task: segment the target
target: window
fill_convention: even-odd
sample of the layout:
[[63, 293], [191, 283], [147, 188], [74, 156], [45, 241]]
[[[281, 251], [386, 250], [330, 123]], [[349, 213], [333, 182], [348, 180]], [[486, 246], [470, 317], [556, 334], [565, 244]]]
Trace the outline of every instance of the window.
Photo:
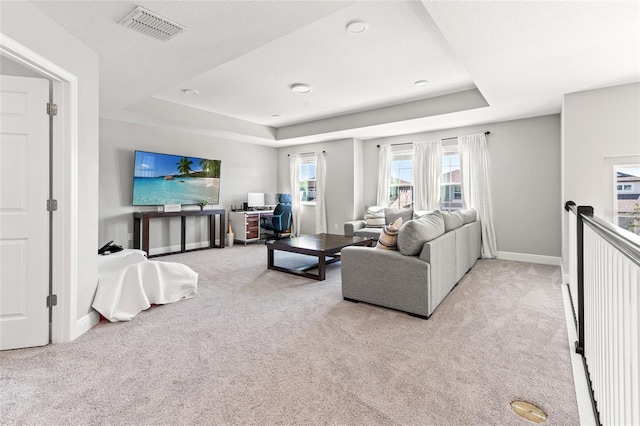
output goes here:
[[299, 194], [301, 202], [315, 203], [316, 197], [316, 155], [307, 155], [305, 156], [301, 156], [300, 160], [299, 181]]
[[[413, 155], [412, 151], [406, 149], [401, 151], [392, 152], [392, 157], [390, 165], [390, 190], [388, 203], [390, 207], [399, 208], [408, 208], [413, 206]], [[457, 146], [443, 147], [442, 166], [441, 189], [440, 197], [441, 201], [440, 209], [444, 211], [460, 210], [463, 206], [462, 195], [460, 158], [457, 150]]]
[[401, 151], [393, 152], [390, 164], [390, 183], [389, 206], [396, 208], [410, 208], [413, 204], [413, 193], [412, 170], [413, 168], [412, 151], [405, 150]]
[[614, 210], [614, 223], [622, 228], [634, 233], [640, 235], [640, 164], [632, 165], [618, 165], [614, 166], [615, 191]]
[[460, 157], [456, 146], [443, 148], [442, 168], [441, 187], [441, 202], [440, 209], [444, 211], [460, 210], [463, 206], [462, 198], [461, 179]]

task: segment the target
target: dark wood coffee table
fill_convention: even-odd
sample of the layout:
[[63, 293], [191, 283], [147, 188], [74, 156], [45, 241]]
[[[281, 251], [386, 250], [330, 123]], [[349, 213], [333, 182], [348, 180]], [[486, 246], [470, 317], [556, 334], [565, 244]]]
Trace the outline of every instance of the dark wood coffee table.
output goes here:
[[[299, 275], [321, 281], [325, 279], [325, 269], [326, 265], [340, 261], [340, 252], [344, 247], [351, 246], [372, 246], [373, 240], [369, 238], [327, 234], [315, 234], [278, 240], [267, 244], [268, 254], [268, 269]], [[290, 269], [274, 265], [274, 250], [289, 252], [313, 256], [318, 258], [318, 263], [313, 265], [295, 269]], [[314, 268], [318, 268], [318, 273], [314, 274], [306, 271]]]

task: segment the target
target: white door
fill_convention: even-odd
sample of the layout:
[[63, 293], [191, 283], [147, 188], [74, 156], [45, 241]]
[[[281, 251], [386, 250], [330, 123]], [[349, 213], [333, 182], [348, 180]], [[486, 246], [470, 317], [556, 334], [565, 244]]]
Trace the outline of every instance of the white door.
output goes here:
[[46, 208], [46, 202], [49, 196], [49, 121], [46, 108], [49, 96], [49, 83], [46, 79], [5, 76], [0, 76], [0, 350], [47, 345], [49, 338], [49, 317], [46, 301], [49, 291], [49, 214]]

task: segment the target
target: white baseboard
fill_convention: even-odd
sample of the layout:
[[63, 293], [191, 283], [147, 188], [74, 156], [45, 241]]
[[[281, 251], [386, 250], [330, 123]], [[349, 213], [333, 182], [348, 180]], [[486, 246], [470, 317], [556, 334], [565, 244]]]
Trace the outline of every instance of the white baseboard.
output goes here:
[[563, 263], [561, 262], [560, 268], [561, 268], [562, 283], [564, 284], [568, 284], [570, 280], [570, 276], [569, 272], [565, 271], [565, 268]]
[[577, 339], [577, 333], [573, 319], [573, 313], [570, 300], [568, 285], [562, 285], [562, 292], [568, 338], [568, 343], [571, 360], [572, 370], [576, 395], [580, 425], [586, 426], [590, 426], [598, 424], [596, 421], [592, 406], [589, 387], [581, 355], [577, 354], [574, 346]]
[[521, 253], [498, 251], [497, 256], [498, 259], [516, 261], [549, 265], [561, 266], [561, 258], [559, 257], [541, 255], [537, 255]]
[[88, 331], [100, 322], [100, 315], [96, 310], [87, 314], [81, 318], [76, 321], [75, 332], [70, 341], [74, 340], [83, 334]]

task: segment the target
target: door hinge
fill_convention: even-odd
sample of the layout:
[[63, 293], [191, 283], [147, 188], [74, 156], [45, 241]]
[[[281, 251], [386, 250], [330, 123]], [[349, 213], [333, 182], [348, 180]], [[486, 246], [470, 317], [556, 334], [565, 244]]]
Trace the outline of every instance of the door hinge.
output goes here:
[[58, 108], [57, 110], [57, 105], [52, 103], [47, 103], [47, 114], [51, 116], [56, 116], [57, 114]]
[[47, 203], [47, 211], [51, 212], [56, 211], [57, 211], [58, 207], [57, 200], [53, 199], [48, 199], [46, 205]]
[[48, 295], [46, 301], [46, 306], [47, 308], [55, 306], [57, 306], [57, 295]]

